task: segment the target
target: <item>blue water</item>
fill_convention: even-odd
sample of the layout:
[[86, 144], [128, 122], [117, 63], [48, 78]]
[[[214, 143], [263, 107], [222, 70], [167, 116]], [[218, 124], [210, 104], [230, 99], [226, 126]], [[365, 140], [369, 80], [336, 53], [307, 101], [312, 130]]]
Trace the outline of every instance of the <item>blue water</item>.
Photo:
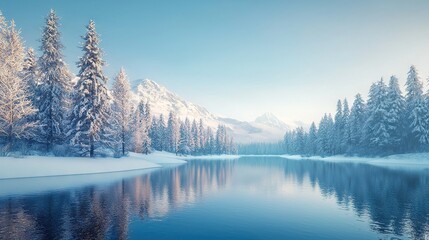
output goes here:
[[203, 161], [195, 160], [183, 165], [169, 167], [158, 170], [101, 175], [7, 180], [0, 181], [0, 239], [343, 239], [429, 239], [429, 173], [427, 169], [418, 170], [394, 169], [363, 164], [338, 163], [304, 160], [300, 161], [271, 157], [253, 157], [235, 160]]

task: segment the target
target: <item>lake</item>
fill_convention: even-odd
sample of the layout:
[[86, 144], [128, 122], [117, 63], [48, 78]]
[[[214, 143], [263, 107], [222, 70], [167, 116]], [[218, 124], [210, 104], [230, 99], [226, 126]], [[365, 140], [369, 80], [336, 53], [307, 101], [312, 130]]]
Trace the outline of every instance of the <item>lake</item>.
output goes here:
[[382, 167], [359, 163], [346, 163], [302, 160], [291, 160], [275, 157], [246, 157], [236, 160], [194, 160], [182, 165], [172, 165], [161, 169], [120, 173], [44, 178], [0, 180], [0, 239], [342, 239], [429, 239], [429, 173], [427, 169], [418, 170]]

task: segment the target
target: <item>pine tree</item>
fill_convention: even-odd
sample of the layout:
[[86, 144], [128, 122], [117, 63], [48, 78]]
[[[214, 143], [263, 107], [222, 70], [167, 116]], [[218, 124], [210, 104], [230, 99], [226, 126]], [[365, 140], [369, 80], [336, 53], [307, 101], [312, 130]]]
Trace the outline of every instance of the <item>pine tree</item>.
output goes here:
[[43, 31], [41, 50], [42, 54], [39, 60], [40, 72], [40, 83], [38, 107], [38, 118], [41, 124], [38, 134], [41, 141], [46, 144], [47, 151], [50, 151], [53, 144], [62, 144], [65, 138], [65, 123], [67, 118], [68, 110], [70, 103], [71, 79], [71, 75], [63, 59], [62, 51], [63, 45], [61, 44], [60, 37], [58, 18], [52, 9], [46, 20], [46, 25]]
[[394, 151], [400, 147], [404, 132], [403, 127], [403, 114], [405, 110], [405, 104], [404, 99], [400, 90], [398, 80], [395, 76], [391, 76], [387, 92], [388, 110], [388, 123], [389, 141], [389, 145], [390, 151]]
[[39, 81], [40, 76], [37, 62], [35, 54], [33, 49], [32, 48], [28, 48], [26, 56], [24, 60], [24, 64], [22, 72], [22, 77], [24, 82], [31, 97], [30, 97], [33, 106], [38, 106], [38, 101], [40, 97], [40, 92], [39, 88], [40, 80]]
[[186, 155], [190, 153], [191, 151], [190, 147], [189, 146], [190, 137], [188, 128], [186, 125], [186, 123], [181, 123], [180, 128], [180, 136], [179, 149], [179, 153], [183, 155]]
[[175, 115], [173, 112], [170, 112], [169, 114], [167, 130], [167, 134], [168, 150], [169, 151], [177, 154], [179, 149], [179, 143], [180, 137], [179, 128], [180, 128]]
[[334, 126], [334, 122], [330, 114], [325, 114], [321, 120], [319, 124], [318, 136], [317, 141], [318, 139], [318, 151], [322, 156], [331, 155], [334, 153], [334, 142], [333, 142], [335, 131]]
[[191, 154], [194, 151], [195, 147], [194, 138], [193, 140], [191, 129], [191, 124], [189, 119], [187, 118], [186, 117], [184, 122], [187, 133], [188, 138], [187, 141], [188, 147]]
[[337, 109], [335, 117], [334, 129], [335, 129], [334, 145], [334, 154], [338, 154], [343, 152], [342, 145], [342, 141], [344, 134], [344, 121], [343, 110], [341, 100], [338, 100], [337, 105]]
[[295, 131], [296, 137], [296, 142], [295, 147], [296, 147], [295, 151], [299, 154], [301, 154], [301, 155], [305, 153], [306, 138], [304, 130], [302, 127], [298, 127]]
[[131, 90], [127, 76], [124, 69], [121, 68], [113, 83], [112, 95], [113, 99], [113, 105], [112, 107], [115, 114], [115, 122], [118, 126], [116, 134], [118, 136], [121, 147], [122, 156], [126, 154], [126, 146], [129, 145], [130, 139], [129, 135], [131, 116], [131, 101], [130, 103], [131, 95]]
[[210, 127], [207, 127], [206, 134], [207, 138], [206, 139], [206, 148], [205, 152], [210, 155], [215, 154], [216, 150], [216, 141], [214, 136], [213, 131]]
[[342, 144], [341, 142], [343, 152], [349, 151], [348, 150], [351, 144], [351, 135], [350, 116], [350, 111], [347, 99], [344, 99], [343, 102], [343, 121], [344, 127], [342, 139]]
[[201, 146], [199, 129], [195, 120], [193, 120], [191, 128], [191, 132], [194, 145], [193, 152], [194, 154], [198, 154], [200, 152]]
[[15, 28], [15, 22], [12, 20], [9, 26], [0, 12], [0, 136], [5, 137], [7, 142], [5, 151], [13, 150], [15, 139], [27, 139], [34, 136], [34, 128], [37, 127], [37, 123], [31, 120], [32, 115], [38, 111], [33, 107], [30, 99], [30, 95], [21, 74], [24, 64], [24, 49], [20, 34]]
[[408, 149], [413, 150], [418, 150], [422, 145], [427, 143], [428, 127], [427, 119], [428, 115], [427, 108], [422, 106], [424, 101], [423, 96], [423, 85], [419, 78], [418, 73], [414, 66], [411, 66], [408, 75], [406, 83], [405, 111], [406, 124], [405, 135], [405, 140]]
[[367, 107], [368, 111], [368, 116], [367, 120], [365, 124], [365, 139], [367, 140], [368, 146], [372, 148], [377, 151], [385, 151], [389, 143], [388, 120], [389, 116], [388, 114], [387, 87], [382, 78], [380, 81], [372, 85], [370, 89], [368, 103]]
[[159, 119], [158, 122], [158, 129], [157, 133], [159, 141], [159, 151], [163, 151], [167, 150], [167, 133], [166, 135], [167, 127], [164, 118], [163, 114], [161, 114]]
[[227, 144], [228, 144], [226, 128], [224, 125], [219, 125], [216, 134], [216, 154], [226, 154], [227, 150]]
[[133, 135], [134, 141], [133, 139], [134, 146], [133, 150], [137, 153], [143, 153], [144, 151], [144, 139], [147, 138], [146, 135], [146, 124], [144, 120], [145, 108], [143, 101], [140, 101], [135, 112], [134, 117], [133, 125], [134, 125], [133, 131]]
[[149, 135], [150, 133], [150, 129], [152, 125], [152, 121], [151, 110], [149, 102], [146, 102], [145, 107], [144, 115], [145, 127], [145, 133], [143, 141], [143, 151], [145, 154], [149, 154], [151, 152], [151, 148], [152, 144], [151, 139]]
[[207, 142], [207, 138], [204, 126], [203, 120], [201, 119], [199, 120], [198, 131], [199, 137], [198, 137], [200, 141], [199, 145], [200, 147], [200, 154], [205, 154], [205, 151]]
[[351, 146], [355, 149], [362, 145], [361, 144], [363, 140], [363, 134], [362, 134], [364, 126], [366, 119], [366, 112], [365, 108], [366, 108], [365, 104], [360, 94], [357, 94], [353, 103], [349, 119], [350, 124], [350, 140]]
[[95, 23], [91, 20], [87, 28], [87, 32], [83, 39], [85, 41], [82, 47], [84, 54], [80, 59], [78, 66], [80, 69], [78, 75], [79, 79], [75, 87], [73, 99], [73, 109], [71, 117], [71, 129], [69, 133], [71, 145], [77, 148], [78, 152], [81, 156], [87, 156], [94, 157], [96, 148], [103, 146], [107, 143], [105, 135], [108, 125], [110, 109], [108, 91], [106, 85], [107, 79], [104, 75], [102, 69], [104, 63], [101, 50], [98, 45], [100, 41], [95, 29]]
[[308, 138], [307, 149], [307, 153], [311, 155], [316, 155], [317, 153], [317, 128], [315, 123], [313, 121], [309, 129]]
[[158, 120], [154, 115], [151, 122], [152, 122], [150, 129], [149, 136], [151, 140], [151, 144], [152, 148], [159, 151], [160, 149], [159, 127], [158, 122]]

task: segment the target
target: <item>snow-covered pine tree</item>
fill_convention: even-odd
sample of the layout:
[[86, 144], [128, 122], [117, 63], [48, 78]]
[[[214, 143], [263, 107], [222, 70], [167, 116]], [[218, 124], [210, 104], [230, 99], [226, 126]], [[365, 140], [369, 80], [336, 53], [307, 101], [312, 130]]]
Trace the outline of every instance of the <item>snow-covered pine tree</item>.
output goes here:
[[342, 148], [343, 152], [345, 152], [349, 150], [351, 142], [351, 135], [350, 116], [350, 111], [347, 99], [344, 99], [343, 102], [343, 119], [344, 129], [342, 139]]
[[206, 145], [207, 141], [206, 132], [204, 126], [203, 120], [201, 119], [199, 120], [198, 131], [199, 137], [198, 137], [200, 141], [199, 145], [200, 147], [200, 154], [205, 154]]
[[215, 154], [216, 150], [216, 141], [214, 136], [213, 131], [210, 127], [207, 127], [206, 132], [206, 145], [205, 143], [206, 148], [205, 152], [210, 155]]
[[112, 108], [114, 113], [115, 119], [115, 123], [118, 125], [116, 135], [120, 143], [121, 151], [122, 155], [126, 155], [126, 146], [128, 146], [130, 142], [130, 134], [131, 108], [131, 101], [130, 103], [131, 95], [131, 90], [130, 85], [125, 71], [122, 67], [119, 72], [114, 81], [112, 90], [113, 104]]
[[36, 57], [33, 48], [28, 48], [27, 51], [26, 56], [24, 60], [24, 64], [22, 72], [22, 76], [24, 83], [26, 86], [30, 95], [30, 98], [34, 107], [38, 106], [38, 100], [40, 95], [39, 91], [40, 75], [38, 68], [38, 65]]
[[295, 131], [296, 131], [296, 152], [299, 154], [303, 155], [305, 153], [305, 149], [306, 139], [304, 129], [301, 127], [297, 127]]
[[331, 155], [334, 153], [333, 138], [333, 137], [335, 133], [333, 120], [330, 114], [325, 114], [322, 118], [319, 124], [318, 136], [317, 140], [318, 144], [318, 151], [322, 156]]
[[161, 114], [158, 121], [158, 129], [157, 133], [159, 141], [159, 151], [163, 151], [167, 150], [167, 133], [166, 135], [167, 127], [164, 119], [164, 115], [162, 114]]
[[389, 150], [392, 152], [398, 151], [401, 146], [402, 140], [404, 136], [403, 122], [403, 116], [405, 109], [405, 104], [403, 96], [399, 86], [398, 80], [395, 76], [391, 76], [388, 87], [387, 91], [388, 111], [388, 121], [389, 143]]
[[224, 125], [219, 125], [216, 134], [216, 154], [226, 154], [227, 150], [227, 144], [228, 144], [226, 128]]
[[334, 142], [334, 154], [338, 154], [343, 152], [342, 145], [342, 141], [344, 134], [344, 121], [343, 110], [341, 100], [338, 100], [337, 105], [337, 110], [335, 116], [334, 128], [335, 130], [333, 142]]
[[13, 150], [16, 139], [27, 139], [34, 136], [34, 130], [38, 124], [30, 118], [38, 111], [32, 105], [29, 92], [21, 73], [24, 65], [24, 48], [20, 34], [15, 28], [15, 24], [13, 20], [8, 25], [0, 12], [0, 134], [6, 141], [6, 145], [3, 151], [9, 151]]
[[234, 142], [234, 138], [231, 136], [229, 139], [229, 147], [228, 147], [229, 149], [228, 154], [234, 155], [237, 154], [238, 149], [237, 148], [236, 144]]
[[190, 154], [191, 153], [194, 151], [195, 147], [194, 139], [192, 138], [191, 125], [190, 120], [187, 118], [186, 117], [184, 122], [187, 132], [188, 139], [187, 140], [188, 146], [190, 150]]
[[411, 65], [408, 75], [406, 83], [405, 111], [406, 122], [405, 137], [405, 142], [407, 149], [412, 151], [419, 150], [423, 145], [427, 143], [428, 127], [427, 118], [428, 120], [428, 113], [427, 108], [422, 106], [424, 101], [423, 94], [423, 85], [419, 78], [418, 73], [415, 67]]
[[182, 155], [188, 155], [191, 151], [190, 146], [189, 148], [190, 142], [189, 144], [191, 136], [189, 130], [187, 125], [186, 127], [186, 121], [184, 122], [182, 122], [180, 126], [180, 136], [179, 149], [179, 153]]
[[365, 129], [365, 138], [367, 141], [369, 147], [376, 151], [386, 151], [386, 147], [388, 146], [390, 138], [388, 128], [389, 123], [388, 122], [389, 119], [388, 108], [387, 87], [382, 79], [371, 86], [369, 94], [368, 105], [367, 104], [368, 113], [367, 118], [364, 129]]
[[193, 142], [194, 143], [193, 154], [199, 154], [201, 149], [200, 140], [200, 136], [199, 129], [197, 125], [195, 118], [192, 123], [191, 130]]
[[38, 119], [41, 125], [38, 132], [39, 140], [46, 145], [47, 151], [51, 150], [53, 144], [62, 144], [65, 139], [66, 127], [65, 123], [67, 119], [70, 103], [71, 82], [72, 76], [65, 63], [62, 51], [63, 46], [60, 40], [60, 36], [58, 18], [52, 9], [46, 19], [46, 25], [43, 30], [40, 49], [42, 53], [38, 61], [40, 68], [40, 79], [38, 109]]
[[167, 131], [168, 151], [178, 154], [180, 135], [179, 131], [180, 127], [180, 126], [176, 117], [174, 113], [172, 112], [169, 113]]
[[151, 139], [149, 135], [150, 133], [150, 129], [152, 125], [152, 119], [151, 110], [149, 102], [146, 102], [144, 112], [144, 118], [146, 130], [145, 128], [145, 134], [143, 140], [143, 153], [148, 154], [151, 152], [151, 145], [152, 147]]
[[307, 145], [307, 150], [306, 152], [310, 155], [316, 155], [317, 153], [317, 128], [315, 123], [313, 121], [309, 129]]
[[366, 119], [365, 104], [360, 94], [357, 94], [353, 103], [349, 119], [350, 125], [349, 123], [350, 129], [350, 141], [351, 145], [354, 149], [355, 150], [360, 146], [363, 140], [363, 134], [362, 134], [364, 126]]
[[134, 144], [133, 151], [137, 153], [143, 153], [144, 147], [143, 148], [144, 142], [143, 144], [145, 137], [146, 139], [146, 125], [144, 119], [145, 106], [143, 102], [144, 101], [140, 101], [138, 105], [134, 115], [133, 128], [133, 142]]
[[70, 141], [71, 145], [77, 149], [79, 155], [95, 157], [95, 150], [99, 147], [103, 146], [108, 142], [104, 134], [109, 126], [109, 119], [110, 107], [108, 90], [106, 86], [107, 79], [104, 75], [102, 70], [104, 63], [102, 56], [102, 52], [99, 46], [100, 39], [95, 29], [95, 23], [91, 20], [87, 27], [87, 33], [83, 38], [84, 42], [82, 48], [84, 55], [80, 59], [78, 66], [80, 68], [78, 76], [79, 80], [75, 86], [75, 90], [73, 96], [73, 108], [71, 116], [71, 128], [69, 132]]
[[150, 129], [149, 136], [151, 140], [151, 144], [152, 148], [159, 151], [160, 149], [159, 129], [158, 120], [154, 115], [152, 118], [151, 124], [152, 122]]

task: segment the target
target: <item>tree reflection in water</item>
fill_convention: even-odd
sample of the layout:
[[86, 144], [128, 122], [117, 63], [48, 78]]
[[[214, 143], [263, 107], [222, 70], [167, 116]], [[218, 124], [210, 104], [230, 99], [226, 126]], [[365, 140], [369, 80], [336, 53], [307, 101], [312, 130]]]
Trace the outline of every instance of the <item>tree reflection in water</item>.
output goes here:
[[195, 202], [202, 198], [206, 192], [216, 191], [226, 185], [232, 173], [234, 162], [228, 161], [192, 161], [187, 164], [174, 168], [169, 168], [117, 182], [108, 186], [93, 186], [63, 191], [34, 195], [14, 197], [9, 197], [5, 199], [0, 199], [0, 239], [123, 239], [127, 239], [129, 221], [131, 216], [137, 216], [142, 219], [163, 217], [170, 211]]
[[[339, 206], [353, 210], [358, 217], [370, 219], [370, 229], [379, 233], [408, 236], [414, 239], [423, 239], [429, 232], [429, 170], [413, 171], [387, 168], [363, 164], [325, 162], [305, 160], [299, 161], [276, 158], [243, 158], [237, 161], [191, 161], [186, 164], [172, 168], [167, 168], [105, 185], [98, 185], [27, 195], [0, 197], [0, 238], [13, 239], [127, 239], [129, 232], [129, 224], [136, 218], [142, 221], [164, 217], [176, 209], [197, 203], [206, 193], [219, 191], [227, 186], [232, 186], [231, 181], [241, 181], [233, 176], [239, 171], [248, 177], [245, 172], [249, 167], [256, 171], [267, 167], [273, 169], [266, 177], [275, 177], [275, 181], [292, 181], [301, 187], [305, 184], [310, 184], [310, 188], [319, 189], [323, 197], [335, 198]], [[247, 182], [238, 186], [246, 187]], [[276, 176], [268, 175], [276, 172]]]
[[407, 235], [415, 239], [425, 239], [429, 234], [429, 173], [427, 169], [418, 171], [394, 169], [364, 164], [344, 163], [304, 160], [300, 161], [292, 160], [275, 161], [266, 157], [263, 161], [249, 158], [249, 163], [261, 165], [273, 164], [283, 167], [286, 178], [292, 178], [297, 182], [302, 185], [307, 179], [313, 187], [317, 186], [325, 197], [334, 195], [339, 205], [352, 208], [358, 216], [368, 215], [371, 221], [371, 228], [379, 233], [386, 234]]

